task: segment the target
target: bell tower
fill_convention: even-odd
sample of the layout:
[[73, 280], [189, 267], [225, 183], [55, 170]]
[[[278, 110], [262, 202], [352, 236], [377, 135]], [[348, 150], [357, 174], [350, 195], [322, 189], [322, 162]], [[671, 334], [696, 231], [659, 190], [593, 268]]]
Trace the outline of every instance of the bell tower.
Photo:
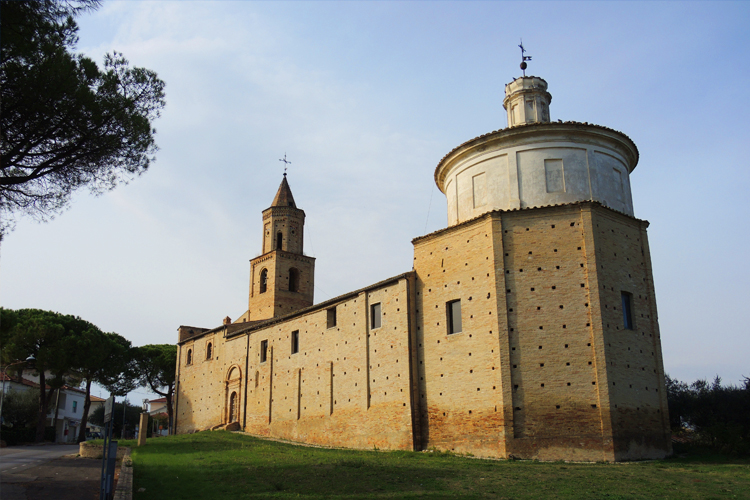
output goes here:
[[263, 224], [262, 255], [251, 260], [251, 272], [248, 311], [238, 321], [254, 321], [270, 319], [313, 305], [314, 291], [314, 258], [303, 254], [305, 212], [297, 208], [285, 173], [271, 206], [262, 212]]

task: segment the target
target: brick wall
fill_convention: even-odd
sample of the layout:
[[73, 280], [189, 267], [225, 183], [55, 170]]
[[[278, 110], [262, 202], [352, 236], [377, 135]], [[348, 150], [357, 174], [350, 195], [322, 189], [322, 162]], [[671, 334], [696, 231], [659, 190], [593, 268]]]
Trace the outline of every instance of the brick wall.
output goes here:
[[[422, 434], [423, 446], [481, 455], [506, 456], [504, 435], [507, 416], [504, 406], [502, 373], [504, 353], [499, 341], [501, 327], [498, 316], [493, 217], [483, 217], [471, 223], [456, 226], [437, 235], [415, 241], [414, 268], [417, 274], [417, 306], [416, 311]], [[446, 303], [461, 300], [462, 332], [448, 334]]]
[[[414, 240], [414, 272], [261, 325], [231, 325], [220, 330], [181, 336], [177, 418], [178, 433], [209, 428], [228, 422], [231, 392], [241, 401], [238, 419], [247, 432], [324, 445], [359, 448], [418, 449], [436, 448], [482, 456], [532, 458], [547, 460], [616, 460], [662, 457], [671, 452], [655, 297], [646, 234], [647, 223], [589, 202], [562, 206], [489, 213], [478, 218]], [[461, 332], [449, 333], [448, 303], [461, 301]], [[632, 298], [633, 328], [625, 328], [622, 306], [623, 291]], [[380, 303], [382, 324], [371, 329], [371, 305]], [[291, 353], [291, 332], [299, 331], [299, 353]], [[328, 328], [328, 309], [336, 307], [336, 327]], [[205, 360], [206, 342], [214, 344], [215, 359]], [[260, 362], [260, 345], [268, 341], [268, 360]], [[185, 366], [186, 349], [193, 349], [194, 363]]]
[[[616, 459], [645, 458], [658, 458], [664, 456], [664, 450], [671, 452], [666, 394], [655, 296], [646, 231], [647, 223], [626, 217], [611, 211], [596, 209], [591, 211], [590, 230], [595, 249], [600, 321], [610, 404], [611, 422]], [[632, 295], [633, 329], [625, 328], [623, 315], [622, 292]]]
[[[412, 388], [409, 374], [410, 356], [409, 294], [413, 292], [413, 277], [397, 279], [385, 285], [368, 289], [337, 302], [327, 303], [283, 321], [224, 339], [219, 335], [212, 337], [222, 345], [220, 359], [215, 369], [206, 370], [206, 365], [181, 366], [178, 406], [178, 433], [210, 428], [226, 422], [229, 395], [222, 387], [233, 366], [242, 366], [246, 374], [247, 388], [239, 419], [247, 431], [251, 433], [332, 446], [364, 448], [413, 449], [412, 418]], [[370, 329], [370, 307], [377, 302], [381, 307], [382, 320], [380, 328]], [[336, 307], [336, 327], [328, 328], [328, 309]], [[299, 331], [299, 352], [291, 353], [293, 331]], [[261, 341], [268, 341], [267, 361], [260, 362]], [[181, 344], [182, 352], [204, 340]]]
[[[648, 224], [588, 202], [583, 204], [490, 214], [415, 241], [415, 269], [417, 273], [417, 313], [421, 399], [426, 402], [422, 414], [424, 446], [490, 456], [513, 456], [544, 459], [614, 460], [663, 456], [670, 451], [661, 355], [645, 229]], [[463, 332], [451, 335], [446, 331], [446, 303], [461, 299]], [[633, 294], [637, 330], [624, 332], [621, 299], [622, 291]]]

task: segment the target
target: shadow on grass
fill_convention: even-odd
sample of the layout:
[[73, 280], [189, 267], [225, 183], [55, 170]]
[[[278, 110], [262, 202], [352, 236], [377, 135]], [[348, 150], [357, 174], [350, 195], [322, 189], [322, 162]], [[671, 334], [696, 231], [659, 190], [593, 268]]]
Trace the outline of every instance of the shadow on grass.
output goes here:
[[710, 464], [721, 464], [750, 465], [750, 456], [734, 455], [724, 454], [708, 447], [694, 444], [673, 443], [673, 456], [664, 461], [675, 463], [684, 462]]
[[691, 463], [686, 467], [685, 458], [626, 464], [586, 464], [475, 460], [447, 453], [384, 452], [320, 449], [275, 442], [224, 432], [205, 433], [156, 439], [141, 448], [133, 448], [136, 500], [175, 498], [359, 498], [513, 498], [518, 499], [557, 498], [606, 498], [610, 499], [671, 498], [738, 498], [737, 492], [750, 491], [750, 467], [747, 462]]

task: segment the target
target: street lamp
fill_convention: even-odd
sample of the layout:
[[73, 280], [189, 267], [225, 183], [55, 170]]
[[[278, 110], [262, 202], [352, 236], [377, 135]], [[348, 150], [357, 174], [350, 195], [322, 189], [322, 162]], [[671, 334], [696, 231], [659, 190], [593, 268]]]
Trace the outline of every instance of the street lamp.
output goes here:
[[0, 423], [2, 420], [2, 410], [5, 392], [5, 383], [7, 375], [7, 369], [13, 366], [25, 363], [29, 366], [33, 365], [35, 361], [35, 357], [31, 354], [26, 360], [20, 361], [15, 362], [5, 366], [5, 367], [2, 371], [2, 392], [0, 395]]

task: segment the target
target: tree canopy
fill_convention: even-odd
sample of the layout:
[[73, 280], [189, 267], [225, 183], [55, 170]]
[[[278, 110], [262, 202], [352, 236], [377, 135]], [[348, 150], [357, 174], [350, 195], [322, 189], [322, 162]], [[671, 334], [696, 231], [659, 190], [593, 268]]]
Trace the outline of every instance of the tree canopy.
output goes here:
[[170, 432], [172, 427], [173, 419], [173, 410], [172, 399], [175, 385], [177, 348], [175, 344], [153, 344], [134, 348], [133, 358], [135, 362], [139, 384], [166, 398]]
[[[122, 438], [126, 435], [131, 434], [134, 430], [139, 421], [142, 410], [140, 406], [133, 405], [126, 401], [121, 402], [115, 402], [113, 409], [112, 416], [113, 434]], [[90, 415], [88, 421], [95, 425], [104, 427], [104, 407], [100, 404]]]
[[68, 204], [72, 193], [85, 186], [94, 194], [102, 193], [147, 171], [157, 149], [152, 124], [164, 106], [164, 82], [151, 70], [130, 66], [124, 56], [116, 52], [106, 55], [102, 69], [91, 59], [73, 52], [78, 39], [75, 15], [98, 7], [99, 0], [59, 2], [48, 0], [1, 1], [0, 6], [0, 211], [0, 235], [12, 227], [16, 215], [26, 214], [43, 221], [52, 217]]
[[2, 409], [2, 424], [14, 427], [24, 427], [36, 422], [38, 407], [38, 394], [30, 390], [11, 390], [9, 389], [4, 397]]
[[675, 436], [688, 435], [697, 443], [725, 453], [741, 454], [750, 455], [750, 378], [745, 377], [742, 385], [723, 385], [718, 375], [711, 383], [701, 379], [689, 384], [673, 379], [666, 375], [666, 384], [671, 431]]
[[[34, 372], [39, 373], [39, 384], [36, 440], [41, 441], [44, 435], [44, 426], [50, 403], [55, 391], [66, 385], [78, 386], [81, 381], [85, 383], [86, 398], [81, 419], [85, 422], [91, 405], [90, 394], [92, 382], [96, 382], [105, 386], [134, 387], [134, 380], [126, 380], [132, 376], [132, 351], [130, 342], [118, 334], [102, 332], [97, 326], [77, 316], [65, 315], [56, 312], [33, 309], [10, 310], [0, 309], [0, 318], [4, 322], [0, 328], [0, 336], [2, 340], [2, 360], [7, 363], [34, 355]], [[81, 426], [82, 432], [78, 439], [85, 439], [85, 426]]]
[[39, 391], [36, 439], [42, 441], [44, 434], [44, 428], [48, 407], [54, 391], [66, 384], [65, 375], [69, 374], [71, 358], [69, 354], [67, 339], [71, 332], [68, 328], [78, 326], [73, 317], [68, 318], [58, 313], [35, 309], [22, 309], [15, 311], [16, 322], [8, 333], [2, 351], [3, 361], [7, 363], [20, 359], [25, 359], [30, 356], [34, 356], [34, 371], [39, 374]]
[[[80, 330], [70, 341], [71, 361], [70, 366], [80, 377], [85, 385], [86, 396], [81, 417], [82, 422], [87, 422], [91, 405], [90, 395], [92, 383], [96, 382], [105, 386], [116, 382], [129, 368], [131, 342], [116, 333], [105, 333], [94, 327]], [[86, 441], [85, 425], [81, 425], [77, 442]]]

